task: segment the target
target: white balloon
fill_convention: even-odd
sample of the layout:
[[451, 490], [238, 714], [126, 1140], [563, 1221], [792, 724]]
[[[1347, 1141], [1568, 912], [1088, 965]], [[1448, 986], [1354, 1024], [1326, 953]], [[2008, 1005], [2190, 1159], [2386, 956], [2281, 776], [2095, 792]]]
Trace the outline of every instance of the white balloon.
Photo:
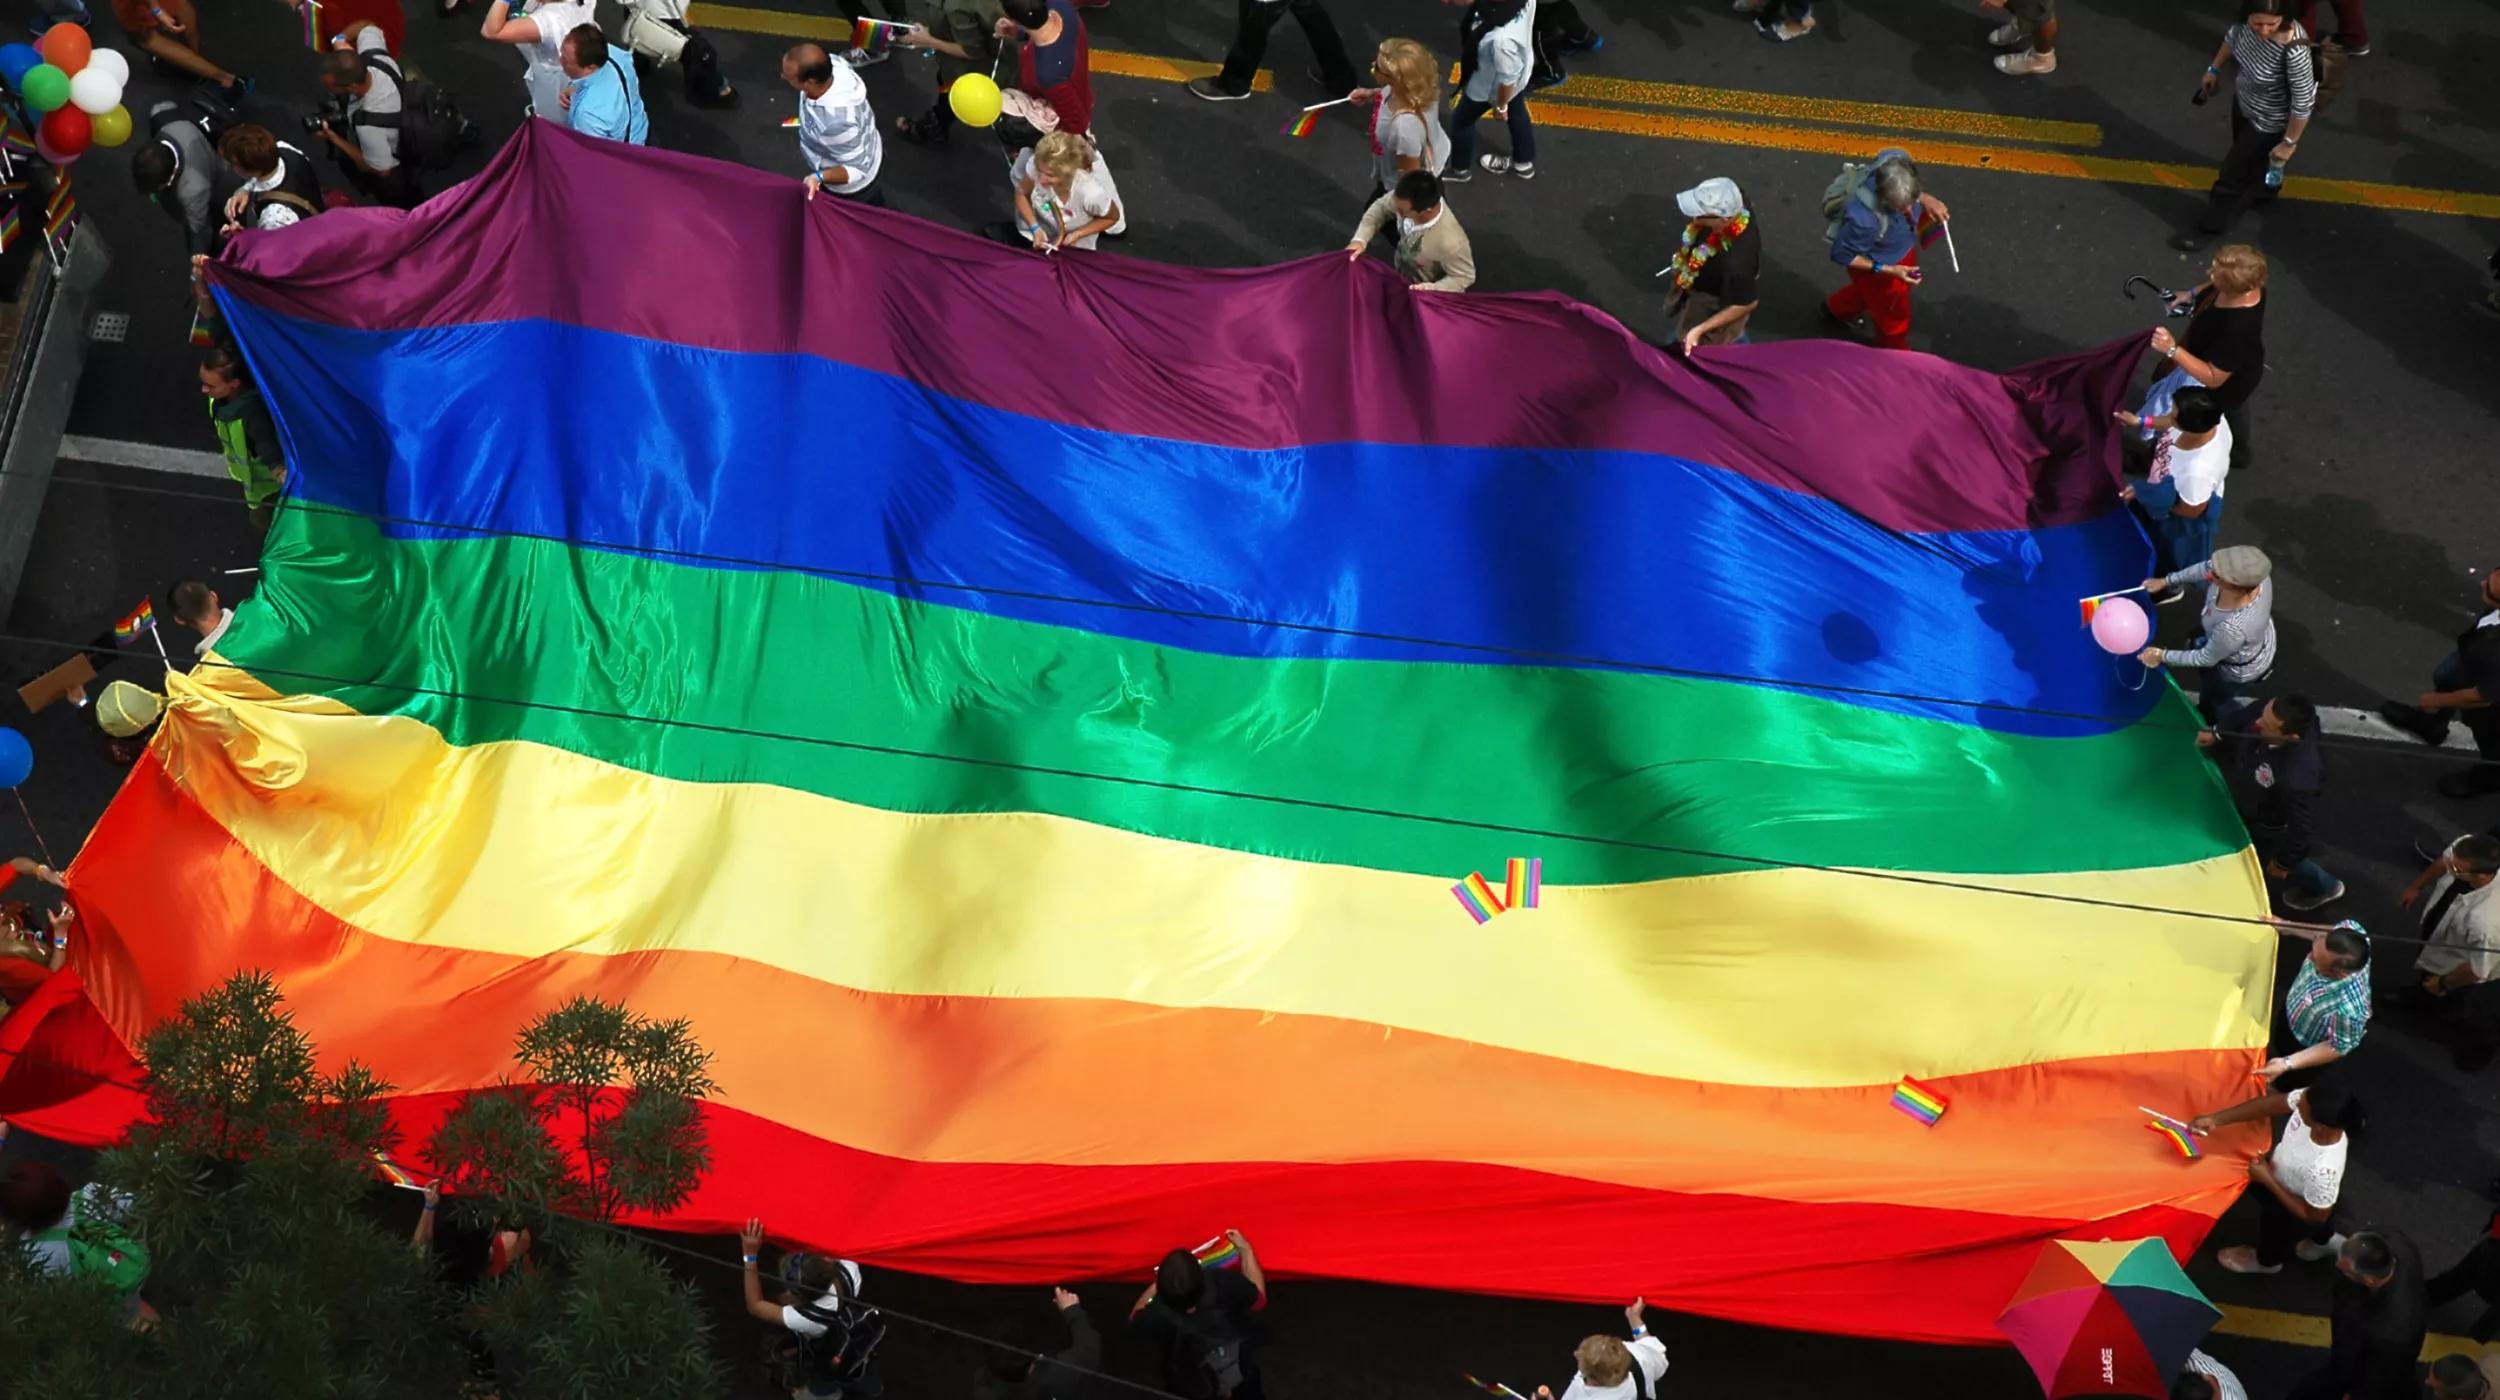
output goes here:
[[99, 46], [93, 49], [88, 63], [82, 71], [102, 71], [110, 74], [117, 91], [126, 85], [131, 73], [127, 59], [116, 50]]
[[71, 104], [91, 116], [109, 111], [120, 104], [123, 83], [109, 72], [99, 71], [91, 62], [70, 78], [69, 91]]

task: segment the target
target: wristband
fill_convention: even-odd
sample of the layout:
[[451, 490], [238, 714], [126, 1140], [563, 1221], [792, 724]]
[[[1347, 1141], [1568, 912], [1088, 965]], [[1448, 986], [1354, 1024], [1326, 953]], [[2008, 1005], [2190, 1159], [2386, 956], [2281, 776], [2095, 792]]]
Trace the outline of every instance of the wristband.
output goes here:
[[1632, 1336], [1636, 1339], [1646, 1336], [1648, 1329], [1643, 1325], [1636, 1325], [1631, 1328]]
[[436, 1205], [432, 1203], [427, 1203], [422, 1206], [422, 1213], [431, 1214], [436, 1212]]
[[755, 1266], [759, 1261], [759, 1256], [754, 1254], [744, 1254], [742, 1257], [743, 1263], [747, 1266]]
[[2219, 77], [2220, 75], [2218, 67], [2209, 64], [2205, 70], [2208, 75]]

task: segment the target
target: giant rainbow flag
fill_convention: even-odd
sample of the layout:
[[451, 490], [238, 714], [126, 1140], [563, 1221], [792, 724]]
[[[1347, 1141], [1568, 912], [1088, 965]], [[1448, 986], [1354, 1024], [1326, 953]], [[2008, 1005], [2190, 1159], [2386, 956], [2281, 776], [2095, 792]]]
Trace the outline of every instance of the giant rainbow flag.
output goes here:
[[[673, 1224], [718, 1230], [744, 1219], [878, 1263], [994, 1281], [1136, 1273], [1164, 1249], [1239, 1225], [1280, 1272], [1661, 1305], [1795, 1326], [1977, 1341], [2048, 1237], [2199, 1237], [2243, 1182], [2244, 1149], [2186, 1162], [2141, 1131], [2138, 1103], [2182, 1110], [2239, 1098], [2265, 1032], [2273, 937], [2259, 926], [2119, 906], [2257, 916], [2261, 880], [2174, 692], [2129, 680], [2075, 628], [2075, 600], [2142, 576], [2147, 548], [2116, 502], [2107, 423], [2134, 343], [2000, 375], [1822, 342], [1667, 359], [1592, 309], [1552, 296], [1425, 296], [1339, 256], [1219, 273], [1080, 254], [1044, 259], [703, 160], [576, 137], [536, 123], [476, 179], [407, 214], [360, 210], [242, 239], [211, 282], [279, 414], [295, 470], [258, 587], [79, 858], [81, 1007], [122, 1043], [237, 966], [274, 967], [311, 1035], [394, 1080], [413, 1127], [506, 1072], [513, 1030], [578, 993], [690, 1018], [717, 1058], [716, 1172]], [[1542, 860], [1541, 905], [1476, 924], [1449, 887], [1517, 856]], [[77, 1137], [113, 1129], [93, 1099], [18, 1101], [25, 1122]], [[1950, 1106], [1931, 1126], [1890, 1106], [1904, 1076]]]

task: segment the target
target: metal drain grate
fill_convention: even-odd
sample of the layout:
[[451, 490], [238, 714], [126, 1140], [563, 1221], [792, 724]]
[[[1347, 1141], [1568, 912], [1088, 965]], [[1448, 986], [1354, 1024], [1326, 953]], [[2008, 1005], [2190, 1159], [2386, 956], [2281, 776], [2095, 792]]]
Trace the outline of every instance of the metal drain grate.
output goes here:
[[130, 317], [127, 313], [109, 312], [96, 312], [91, 325], [91, 340], [100, 343], [120, 344], [125, 343], [130, 323]]

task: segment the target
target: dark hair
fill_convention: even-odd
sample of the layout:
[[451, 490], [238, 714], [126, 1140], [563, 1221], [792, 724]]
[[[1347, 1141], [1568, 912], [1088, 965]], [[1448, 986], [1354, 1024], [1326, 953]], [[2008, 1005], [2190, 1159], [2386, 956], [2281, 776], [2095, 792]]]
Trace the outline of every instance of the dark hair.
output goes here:
[[339, 86], [353, 88], [367, 82], [370, 77], [370, 69], [361, 53], [351, 50], [334, 50], [323, 55], [321, 77], [325, 83], [334, 83]]
[[1434, 208], [1440, 205], [1443, 197], [1442, 182], [1437, 174], [1427, 169], [1420, 169], [1402, 174], [1393, 187], [1394, 197], [1419, 210]]
[[2489, 1381], [2480, 1366], [2472, 1356], [2453, 1353], [2436, 1359], [2429, 1368], [2429, 1378], [2443, 1400], [2486, 1400], [2490, 1393]]
[[565, 45], [572, 49], [576, 62], [584, 68], [597, 69], [605, 65], [608, 58], [608, 46], [603, 34], [595, 23], [586, 22], [571, 29], [565, 37]]
[[812, 43], [801, 43], [791, 47], [784, 53], [784, 61], [792, 66], [796, 77], [802, 83], [828, 83], [832, 77], [832, 58], [822, 46]]
[[246, 363], [235, 348], [228, 344], [221, 343], [210, 346], [203, 355], [200, 366], [226, 377], [248, 382], [248, 372]]
[[1021, 1382], [1032, 1374], [1045, 1348], [1036, 1323], [1020, 1318], [996, 1329], [990, 1335], [992, 1346], [986, 1349], [986, 1370], [997, 1379], [1009, 1383]]
[[1185, 1248], [1174, 1248], [1162, 1259], [1156, 1270], [1156, 1298], [1185, 1313], [1195, 1307], [1205, 1293], [1206, 1285], [1204, 1268], [1191, 1251]]
[[2367, 936], [2355, 926], [2339, 923], [2324, 936], [2324, 943], [2328, 950], [2351, 971], [2357, 972], [2367, 967], [2370, 959], [2370, 945]]
[[190, 625], [207, 618], [213, 594], [208, 584], [196, 579], [179, 581], [168, 591], [169, 610], [176, 621]]
[[2242, 0], [2241, 8], [2244, 18], [2268, 14], [2289, 19], [2291, 0]]
[[2395, 1255], [2387, 1239], [2376, 1231], [2361, 1231], [2348, 1236], [2340, 1251], [2341, 1258], [2359, 1278], [2371, 1281], [2380, 1281], [2391, 1277], [2395, 1271]]
[[2192, 386], [2179, 389], [2172, 398], [2176, 429], [2183, 433], [2201, 433], [2212, 430], [2223, 420], [2223, 412], [2218, 397], [2209, 389]]
[[2453, 844], [2449, 853], [2460, 868], [2471, 873], [2484, 873], [2500, 870], [2500, 839], [2490, 835], [2474, 834], [2463, 837]]
[[71, 1187], [59, 1171], [44, 1162], [21, 1158], [0, 1169], [0, 1219], [26, 1232], [41, 1231], [54, 1225], [70, 1209]]
[[2302, 1090], [2301, 1116], [2309, 1123], [2352, 1132], [2366, 1131], [2369, 1115], [2360, 1101], [2341, 1082], [2330, 1081]]
[[257, 124], [245, 123], [229, 129], [219, 140], [217, 150], [222, 159], [239, 169], [257, 176], [266, 174], [276, 169], [279, 160], [276, 137], [267, 128]]
[[2286, 731], [2296, 737], [2305, 737], [2316, 730], [2318, 719], [2315, 703], [2303, 694], [2295, 692], [2276, 696], [2271, 703], [2276, 718]]
[[132, 155], [131, 167], [134, 183], [142, 194], [152, 195], [166, 189], [175, 180], [179, 165], [178, 151], [169, 143], [159, 140], [151, 140]]
[[818, 1295], [833, 1294], [839, 1298], [843, 1293], [844, 1276], [836, 1256], [810, 1252], [791, 1252], [784, 1256], [780, 1272], [782, 1281], [794, 1289]]
[[2217, 1387], [2212, 1379], [2204, 1373], [2193, 1369], [2184, 1369], [2174, 1381], [2170, 1390], [2170, 1400], [2219, 1400]]
[[1042, 28], [1049, 20], [1049, 8], [1046, 0], [1000, 0], [1000, 6], [1004, 14], [1020, 26], [1029, 30]]

